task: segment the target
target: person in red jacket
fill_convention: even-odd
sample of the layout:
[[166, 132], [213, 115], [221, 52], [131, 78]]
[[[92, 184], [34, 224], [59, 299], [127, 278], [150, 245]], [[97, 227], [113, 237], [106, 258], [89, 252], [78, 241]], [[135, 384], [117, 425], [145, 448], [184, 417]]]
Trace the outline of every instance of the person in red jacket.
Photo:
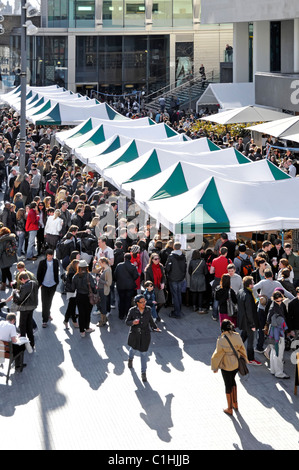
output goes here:
[[26, 256], [27, 260], [36, 260], [38, 256], [34, 255], [35, 249], [35, 240], [37, 232], [39, 228], [38, 222], [39, 222], [38, 208], [36, 202], [32, 202], [29, 207], [30, 207], [27, 217], [26, 222], [25, 228], [29, 235], [28, 242], [28, 244]]

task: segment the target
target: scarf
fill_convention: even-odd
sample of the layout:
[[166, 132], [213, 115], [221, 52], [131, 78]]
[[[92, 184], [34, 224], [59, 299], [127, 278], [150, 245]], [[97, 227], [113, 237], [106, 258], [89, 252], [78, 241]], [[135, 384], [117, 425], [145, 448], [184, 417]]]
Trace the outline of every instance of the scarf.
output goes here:
[[154, 286], [160, 288], [162, 277], [162, 272], [160, 266], [160, 264], [156, 264], [152, 263], [151, 267], [152, 267], [154, 282]]

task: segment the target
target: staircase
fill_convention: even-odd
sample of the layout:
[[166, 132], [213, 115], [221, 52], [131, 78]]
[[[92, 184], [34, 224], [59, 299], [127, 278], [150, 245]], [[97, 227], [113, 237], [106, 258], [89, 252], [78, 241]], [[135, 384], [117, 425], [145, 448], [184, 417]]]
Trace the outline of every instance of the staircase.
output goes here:
[[206, 80], [203, 81], [200, 76], [191, 79], [176, 87], [168, 86], [160, 90], [156, 91], [147, 97], [147, 102], [145, 105], [146, 109], [156, 112], [160, 110], [159, 99], [163, 96], [165, 99], [166, 104], [165, 109], [170, 110], [173, 98], [179, 98], [179, 109], [195, 109], [197, 101], [209, 85], [211, 83], [219, 82], [219, 77], [215, 77], [213, 72], [210, 73], [206, 75]]

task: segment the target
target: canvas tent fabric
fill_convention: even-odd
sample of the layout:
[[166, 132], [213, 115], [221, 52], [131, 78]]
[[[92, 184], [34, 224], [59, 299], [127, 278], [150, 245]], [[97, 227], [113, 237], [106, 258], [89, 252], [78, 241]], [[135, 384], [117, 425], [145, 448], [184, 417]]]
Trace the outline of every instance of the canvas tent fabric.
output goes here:
[[299, 116], [292, 116], [285, 119], [282, 119], [267, 123], [260, 124], [253, 126], [248, 127], [249, 130], [255, 131], [261, 133], [270, 135], [275, 137], [288, 138], [290, 141], [295, 139], [290, 139], [286, 136], [294, 135], [299, 133]]
[[222, 109], [227, 110], [247, 106], [251, 106], [255, 105], [255, 98], [254, 83], [216, 83], [214, 84], [210, 84], [198, 100], [196, 104], [196, 113], [202, 107], [213, 105], [218, 105]]
[[[251, 162], [244, 165], [226, 165], [209, 167], [208, 165], [202, 165], [185, 161], [180, 161], [174, 164], [150, 177], [132, 180], [122, 185], [121, 191], [129, 197], [133, 188], [135, 195], [135, 199], [138, 204], [143, 204], [143, 201], [164, 199], [185, 193], [203, 181], [212, 176], [216, 176], [229, 179], [233, 181], [275, 181], [289, 179], [288, 175], [267, 160], [263, 160], [256, 162]], [[106, 174], [104, 170], [104, 178]]]
[[[221, 174], [230, 166], [248, 164], [252, 163], [248, 158], [232, 148], [210, 152], [203, 152], [194, 154], [185, 152], [181, 153], [173, 151], [169, 151], [159, 148], [159, 143], [149, 151], [140, 155], [138, 159], [121, 165], [114, 165], [106, 166], [103, 170], [103, 175], [109, 182], [129, 195], [131, 188], [130, 184], [134, 183], [141, 180], [147, 180], [142, 184], [151, 184], [147, 179], [159, 174], [174, 164], [180, 162], [185, 162], [200, 165], [204, 168], [208, 168], [217, 173], [218, 165], [222, 165], [221, 170]], [[266, 179], [271, 177], [269, 171]]]
[[241, 232], [247, 232], [263, 230], [286, 230], [299, 228], [299, 207], [295, 198], [288, 199], [288, 205], [283, 198], [277, 198], [277, 194], [298, 194], [299, 186], [299, 179], [293, 178], [285, 180], [266, 182], [240, 182], [217, 177], [210, 177], [185, 193], [170, 198], [146, 201], [145, 205], [147, 213], [157, 220], [170, 230], [179, 233], [194, 233], [194, 225], [202, 225], [203, 233]]
[[289, 117], [289, 115], [285, 113], [281, 113], [270, 109], [258, 106], [244, 106], [246, 107], [237, 108], [230, 110], [222, 112], [201, 118], [201, 120], [205, 121], [212, 122], [223, 125], [227, 125], [237, 123], [247, 123], [267, 121], [272, 121]]

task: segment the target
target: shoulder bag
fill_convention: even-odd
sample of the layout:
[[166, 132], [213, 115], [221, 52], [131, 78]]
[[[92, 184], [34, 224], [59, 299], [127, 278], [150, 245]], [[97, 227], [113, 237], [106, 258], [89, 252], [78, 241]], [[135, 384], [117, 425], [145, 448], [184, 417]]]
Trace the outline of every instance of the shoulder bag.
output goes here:
[[248, 370], [245, 358], [243, 356], [239, 356], [236, 351], [228, 337], [225, 334], [224, 336], [230, 345], [234, 353], [238, 360], [238, 371], [241, 376], [246, 376], [248, 373], [249, 375], [249, 370]]
[[91, 305], [96, 305], [100, 300], [100, 298], [98, 294], [93, 292], [91, 287], [89, 275], [88, 273], [87, 280], [89, 292], [89, 301]]
[[231, 289], [229, 289], [227, 303], [227, 313], [229, 317], [235, 317], [237, 314], [238, 308], [237, 310], [237, 305], [233, 303], [231, 296]]

